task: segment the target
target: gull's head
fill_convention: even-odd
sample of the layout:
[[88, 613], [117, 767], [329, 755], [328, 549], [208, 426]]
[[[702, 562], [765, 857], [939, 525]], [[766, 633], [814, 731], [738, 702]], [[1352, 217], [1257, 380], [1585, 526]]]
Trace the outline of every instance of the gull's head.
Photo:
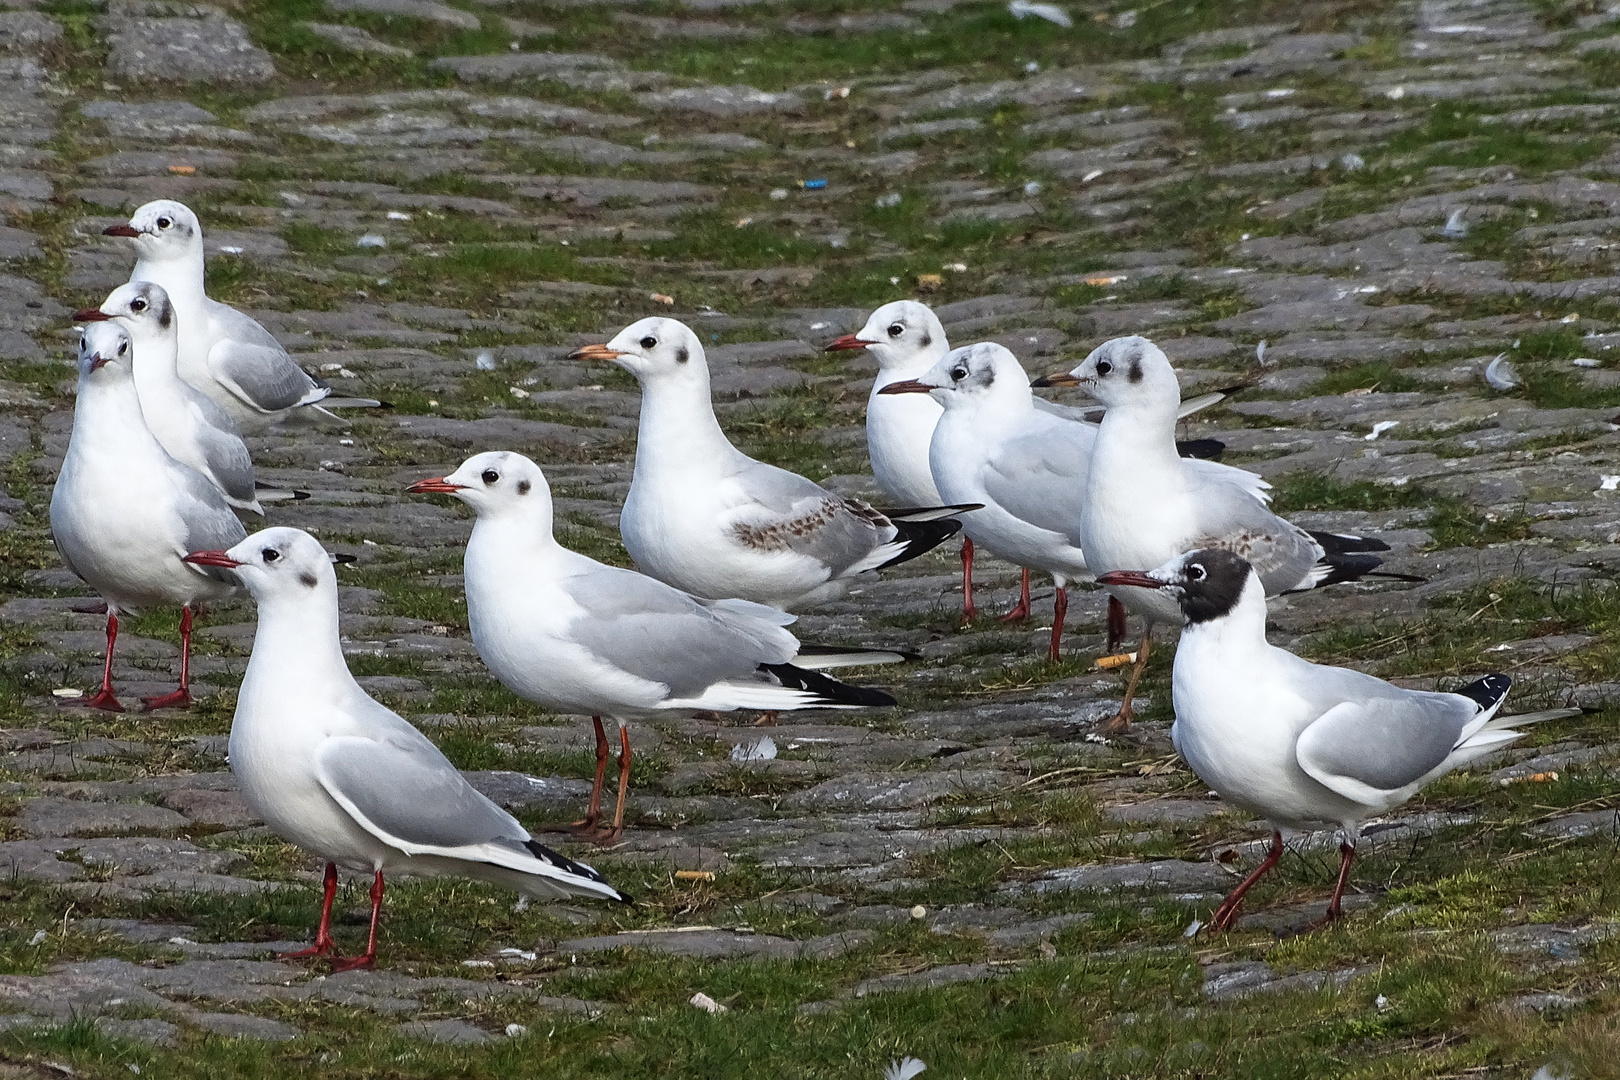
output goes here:
[[194, 212], [184, 204], [171, 200], [158, 200], [143, 205], [136, 210], [127, 224], [109, 227], [103, 233], [132, 239], [141, 258], [159, 261], [183, 258], [201, 250], [202, 234], [200, 223]]
[[1259, 593], [1263, 611], [1263, 589], [1250, 564], [1239, 555], [1226, 549], [1210, 548], [1182, 553], [1152, 571], [1115, 571], [1099, 575], [1096, 582], [1106, 586], [1125, 586], [1154, 589], [1174, 598], [1180, 606], [1187, 624], [1191, 625], [1225, 617], [1236, 608], [1252, 578], [1254, 587]]
[[305, 531], [289, 527], [271, 527], [251, 535], [227, 551], [203, 550], [188, 553], [183, 560], [194, 565], [228, 570], [249, 589], [258, 603], [276, 600], [331, 598], [326, 602], [335, 602], [337, 582], [332, 559], [318, 540]]
[[981, 342], [951, 351], [917, 379], [890, 383], [878, 391], [880, 395], [927, 392], [946, 409], [975, 407], [1002, 395], [1017, 394], [1028, 397], [1028, 378], [1014, 355], [1007, 348], [992, 342]]
[[108, 320], [88, 323], [81, 332], [77, 361], [80, 380], [87, 379], [100, 373], [98, 379], [130, 378], [133, 353], [129, 336], [118, 323]]
[[531, 513], [549, 509], [551, 503], [548, 483], [538, 465], [523, 455], [508, 451], [492, 451], [478, 454], [464, 461], [458, 469], [443, 477], [420, 480], [409, 486], [408, 491], [415, 494], [449, 494], [466, 503], [482, 517], [510, 513]]
[[625, 368], [642, 381], [681, 376], [695, 370], [706, 371], [706, 357], [696, 334], [681, 321], [664, 317], [650, 317], [631, 324], [606, 344], [583, 346], [569, 354], [572, 360], [609, 360]]
[[838, 338], [827, 346], [827, 351], [866, 349], [878, 360], [880, 370], [885, 372], [923, 369], [938, 361], [949, 349], [944, 330], [937, 316], [928, 306], [914, 300], [903, 300], [887, 304], [874, 311], [860, 332]]
[[[114, 289], [96, 311], [105, 318], [117, 321], [127, 330], [133, 339], [146, 340], [175, 335], [175, 317], [168, 295], [162, 287], [150, 282], [133, 281]], [[79, 312], [81, 319], [90, 312]]]
[[1168, 359], [1155, 344], [1140, 335], [1107, 340], [1091, 352], [1081, 364], [1068, 372], [1051, 375], [1037, 381], [1036, 386], [1079, 386], [1101, 403], [1111, 408], [1136, 404], [1167, 404], [1173, 408], [1180, 402], [1179, 384]]

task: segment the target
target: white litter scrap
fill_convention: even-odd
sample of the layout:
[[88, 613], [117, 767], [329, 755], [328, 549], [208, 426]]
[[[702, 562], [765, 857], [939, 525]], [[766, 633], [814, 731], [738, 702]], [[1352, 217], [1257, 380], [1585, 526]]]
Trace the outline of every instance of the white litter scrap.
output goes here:
[[891, 208], [900, 204], [902, 200], [901, 194], [896, 192], [891, 192], [879, 196], [874, 200], [874, 204], [880, 208]]
[[712, 1014], [719, 1014], [728, 1011], [728, 1007], [716, 1001], [708, 995], [702, 992], [697, 992], [689, 1000], [690, 1004]]
[[1340, 164], [1346, 171], [1356, 171], [1365, 167], [1366, 163], [1362, 156], [1353, 152], [1347, 152], [1338, 159]]
[[495, 370], [496, 366], [496, 357], [492, 350], [485, 349], [478, 352], [475, 358], [475, 362], [477, 370], [490, 371]]
[[386, 216], [388, 220], [403, 222], [407, 222], [412, 220], [412, 215], [399, 211], [389, 211]]
[[1578, 368], [1588, 369], [1592, 369], [1601, 367], [1601, 361], [1591, 358], [1582, 357], [1571, 360], [1572, 365]]
[[1255, 350], [1256, 360], [1259, 365], [1263, 367], [1267, 366], [1266, 355], [1268, 344], [1268, 340], [1261, 340], [1257, 345]]
[[747, 746], [739, 744], [734, 746], [730, 754], [731, 760], [737, 763], [774, 760], [777, 756], [777, 747], [772, 738], [766, 736]]
[[1064, 28], [1072, 28], [1074, 22], [1064, 9], [1054, 4], [1034, 3], [1029, 0], [1011, 0], [1007, 9], [1014, 17], [1021, 20], [1029, 16], [1040, 18]]
[[1498, 355], [1486, 366], [1483, 377], [1491, 388], [1504, 392], [1513, 390], [1522, 384], [1517, 371], [1508, 360], [1506, 352]]
[[29, 946], [36, 947], [45, 942], [48, 938], [48, 932], [44, 930], [38, 930], [31, 938], [29, 942]]
[[911, 1080], [926, 1070], [927, 1066], [923, 1061], [909, 1056], [892, 1062], [884, 1069], [883, 1080]]
[[1600, 485], [1597, 491], [1613, 491], [1620, 490], [1620, 475], [1606, 474], [1600, 475]]
[[1451, 213], [1441, 230], [1441, 234], [1448, 239], [1460, 239], [1468, 235], [1469, 228], [1464, 218], [1464, 208], [1458, 208]]
[[1374, 424], [1371, 430], [1364, 438], [1367, 441], [1373, 441], [1377, 439], [1385, 432], [1399, 425], [1400, 421], [1379, 421]]
[[386, 238], [379, 234], [369, 233], [361, 236], [356, 242], [356, 246], [362, 248], [384, 248], [388, 245]]

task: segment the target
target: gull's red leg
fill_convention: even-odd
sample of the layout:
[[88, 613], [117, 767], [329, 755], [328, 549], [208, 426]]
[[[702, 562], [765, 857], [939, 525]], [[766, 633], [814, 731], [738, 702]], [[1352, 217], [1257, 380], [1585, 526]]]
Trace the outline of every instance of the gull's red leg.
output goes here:
[[324, 894], [319, 924], [314, 944], [308, 948], [291, 952], [277, 954], [280, 959], [300, 959], [330, 954], [336, 952], [336, 946], [330, 934], [330, 924], [331, 914], [338, 883], [338, 874], [336, 864], [328, 861], [325, 869], [324, 882]]
[[1068, 600], [1066, 586], [1058, 585], [1055, 590], [1054, 603], [1054, 624], [1052, 630], [1049, 651], [1049, 658], [1054, 663], [1060, 661], [1060, 645], [1066, 616]]
[[627, 793], [630, 781], [632, 754], [626, 726], [621, 722], [620, 728], [621, 738], [621, 747], [619, 755], [620, 770], [614, 818], [612, 826], [597, 839], [599, 843], [609, 844], [617, 842], [622, 835]]
[[961, 550], [963, 607], [962, 620], [963, 624], [971, 623], [979, 617], [973, 598], [972, 567], [974, 556], [974, 545], [971, 539], [964, 538]]
[[1105, 651], [1109, 654], [1115, 653], [1120, 643], [1124, 640], [1127, 630], [1127, 612], [1123, 605], [1117, 598], [1110, 596], [1107, 611], [1107, 638]]
[[1329, 907], [1323, 917], [1311, 925], [1310, 930], [1318, 929], [1342, 917], [1342, 897], [1347, 885], [1356, 848], [1347, 841], [1341, 841], [1341, 868], [1330, 901]]
[[593, 716], [596, 744], [596, 770], [586, 818], [574, 823], [574, 827], [583, 832], [589, 833], [595, 830], [600, 817], [600, 806], [605, 779], [606, 766], [608, 758], [608, 744], [601, 716]]
[[189, 657], [191, 645], [193, 614], [191, 606], [183, 606], [180, 632], [182, 649], [179, 686], [176, 691], [166, 695], [142, 699], [147, 710], [153, 710], [161, 708], [188, 708], [193, 702], [189, 691]]
[[356, 957], [335, 959], [333, 965], [334, 972], [374, 968], [376, 962], [381, 903], [384, 895], [384, 881], [383, 872], [379, 869], [375, 873], [370, 895], [372, 906], [367, 948], [364, 954]]
[[1211, 916], [1210, 928], [1216, 930], [1230, 930], [1239, 916], [1244, 896], [1261, 877], [1277, 865], [1283, 852], [1283, 843], [1280, 831], [1274, 831], [1270, 848], [1265, 858], [1226, 898]]
[[107, 642], [102, 683], [98, 693], [83, 702], [84, 706], [115, 712], [123, 712], [124, 708], [113, 693], [111, 675], [114, 649], [118, 633], [118, 623], [116, 615], [109, 609], [106, 627]]
[[1123, 734], [1130, 730], [1133, 713], [1132, 704], [1139, 680], [1150, 655], [1152, 623], [1145, 625], [1144, 632], [1120, 708], [1114, 717], [1099, 728], [1101, 732], [1109, 734]]
[[1031, 571], [1027, 567], [1022, 569], [1020, 599], [1015, 607], [999, 620], [1003, 622], [1019, 622], [1027, 620], [1031, 615], [1030, 592], [1030, 581]]

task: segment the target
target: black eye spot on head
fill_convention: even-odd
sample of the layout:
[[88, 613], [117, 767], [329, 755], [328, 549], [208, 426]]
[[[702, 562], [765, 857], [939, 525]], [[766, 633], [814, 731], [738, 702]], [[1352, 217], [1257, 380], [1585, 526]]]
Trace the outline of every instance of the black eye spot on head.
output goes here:
[[156, 222], [159, 229], [163, 229], [165, 230], [171, 227], [172, 223], [171, 219], [165, 216], [166, 217], [159, 217]]
[[490, 485], [496, 483], [500, 478], [498, 471], [492, 468], [482, 471], [481, 478], [486, 485]]
[[904, 333], [905, 328], [903, 323], [897, 322], [890, 325], [887, 330], [888, 335], [892, 338], [896, 338], [900, 336]]
[[920, 341], [920, 346], [923, 348], [931, 347], [932, 339], [930, 334], [924, 333]]
[[690, 357], [689, 351], [684, 345], [677, 349], [676, 356], [677, 362], [684, 364], [688, 362]]
[[158, 316], [158, 321], [161, 328], [168, 329], [172, 322], [172, 310], [170, 306], [165, 305], [159, 309]]
[[148, 305], [145, 299], [137, 298], [131, 301], [130, 306], [131, 310], [138, 313], [146, 310]]
[[280, 558], [280, 553], [276, 549], [266, 547], [261, 553], [263, 561], [268, 564], [277, 560]]
[[317, 584], [317, 579], [315, 575], [308, 571], [300, 572], [299, 579], [300, 583], [308, 588], [315, 588]]
[[1107, 376], [1113, 370], [1113, 366], [1108, 360], [1099, 360], [1095, 367], [1096, 372], [1099, 377]]
[[650, 350], [656, 347], [658, 343], [657, 338], [651, 335], [648, 335], [640, 340], [639, 345], [645, 350]]
[[1139, 383], [1143, 379], [1142, 361], [1143, 355], [1140, 348], [1132, 348], [1126, 358], [1129, 365], [1128, 379], [1132, 384]]
[[531, 484], [529, 480], [525, 479], [518, 482], [517, 487], [517, 491], [520, 496], [527, 495], [531, 489]]

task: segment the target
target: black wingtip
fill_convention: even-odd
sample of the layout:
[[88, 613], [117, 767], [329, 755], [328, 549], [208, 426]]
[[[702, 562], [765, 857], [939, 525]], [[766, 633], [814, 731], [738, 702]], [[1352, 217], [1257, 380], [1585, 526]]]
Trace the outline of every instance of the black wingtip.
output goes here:
[[1508, 693], [1513, 681], [1507, 674], [1493, 673], [1452, 692], [1469, 698], [1477, 703], [1482, 711], [1493, 707], [1499, 703]]
[[1425, 583], [1430, 580], [1424, 576], [1385, 571], [1373, 571], [1364, 576], [1413, 583]]
[[894, 526], [905, 546], [900, 552], [876, 569], [885, 569], [923, 555], [959, 532], [962, 527], [961, 521], [951, 518], [946, 518], [928, 521], [894, 521]]
[[[572, 860], [549, 848], [529, 838], [523, 845], [537, 859], [550, 865], [555, 868], [600, 884], [612, 887], [603, 875], [587, 864]], [[619, 894], [620, 899], [624, 899], [623, 894]]]
[[758, 668], [774, 677], [785, 687], [806, 691], [818, 695], [827, 705], [844, 705], [866, 707], [890, 707], [899, 704], [894, 697], [882, 691], [842, 682], [818, 672], [797, 667], [791, 664], [761, 664]]
[[352, 554], [339, 552], [334, 552], [329, 555], [331, 562], [335, 565], [351, 565], [358, 563], [358, 557]]
[[1176, 444], [1179, 456], [1186, 458], [1209, 460], [1219, 460], [1226, 448], [1226, 444], [1218, 440], [1210, 438], [1189, 440], [1178, 440]]
[[303, 501], [311, 498], [311, 493], [302, 490], [292, 489], [292, 501]]
[[1388, 543], [1374, 537], [1365, 537], [1349, 534], [1339, 534], [1307, 530], [1309, 534], [1323, 549], [1326, 554], [1331, 556], [1390, 550]]

